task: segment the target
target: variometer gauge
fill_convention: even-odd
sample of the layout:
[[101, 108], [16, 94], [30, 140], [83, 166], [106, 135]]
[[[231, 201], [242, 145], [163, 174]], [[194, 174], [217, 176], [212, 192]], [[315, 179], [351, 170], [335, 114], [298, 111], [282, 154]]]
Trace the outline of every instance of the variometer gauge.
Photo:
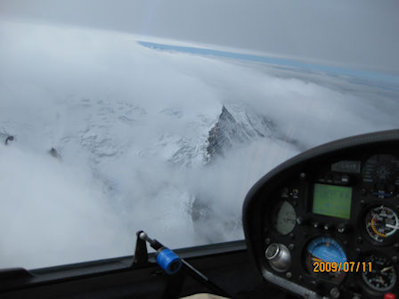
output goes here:
[[365, 218], [366, 230], [369, 236], [374, 240], [380, 243], [382, 243], [386, 241], [397, 233], [399, 229], [399, 220], [398, 216], [394, 210], [388, 207], [382, 205], [370, 209]]
[[[363, 261], [367, 263], [371, 262], [371, 271], [367, 271], [362, 273], [362, 278], [365, 284], [373, 290], [381, 292], [389, 291], [394, 288], [397, 280], [397, 274], [395, 268], [392, 263], [391, 260], [385, 257], [375, 255], [371, 255]], [[370, 269], [367, 266], [366, 268], [368, 270]]]
[[288, 201], [284, 201], [280, 206], [277, 211], [277, 215], [274, 221], [274, 226], [277, 232], [278, 232], [283, 235], [290, 234], [288, 233], [292, 232], [295, 227], [296, 223], [296, 213], [294, 208]]

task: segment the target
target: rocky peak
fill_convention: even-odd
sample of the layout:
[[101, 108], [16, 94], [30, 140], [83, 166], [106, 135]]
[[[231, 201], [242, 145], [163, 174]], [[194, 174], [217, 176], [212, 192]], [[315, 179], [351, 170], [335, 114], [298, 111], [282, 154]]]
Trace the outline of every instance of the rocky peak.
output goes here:
[[210, 160], [216, 155], [223, 155], [225, 151], [231, 148], [235, 145], [244, 144], [249, 142], [254, 139], [268, 136], [272, 136], [275, 127], [272, 121], [267, 119], [265, 116], [258, 114], [247, 107], [243, 107], [242, 105], [232, 105], [226, 106], [224, 105], [216, 123], [209, 132], [208, 140], [208, 145], [206, 149]]

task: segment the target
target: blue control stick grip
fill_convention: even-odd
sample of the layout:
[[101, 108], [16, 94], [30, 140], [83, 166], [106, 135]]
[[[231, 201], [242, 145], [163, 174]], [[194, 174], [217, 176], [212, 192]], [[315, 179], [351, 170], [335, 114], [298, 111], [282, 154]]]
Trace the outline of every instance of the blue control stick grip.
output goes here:
[[164, 269], [165, 272], [170, 275], [174, 274], [179, 271], [182, 265], [181, 259], [171, 250], [167, 248], [162, 248], [158, 253], [156, 258], [157, 262], [162, 269]]

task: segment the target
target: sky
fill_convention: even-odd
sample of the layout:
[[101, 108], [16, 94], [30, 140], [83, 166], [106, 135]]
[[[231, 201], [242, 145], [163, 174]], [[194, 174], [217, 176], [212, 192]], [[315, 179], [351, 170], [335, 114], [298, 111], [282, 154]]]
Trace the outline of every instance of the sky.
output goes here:
[[398, 0], [375, 1], [371, 0], [330, 1], [308, 0], [304, 1], [288, 0], [250, 1], [226, 0], [178, 0], [164, 1], [156, 0], [116, 1], [94, 0], [79, 1], [43, 0], [32, 1], [26, 0], [1, 0], [0, 5], [0, 17], [5, 18], [32, 20], [45, 23], [50, 22], [101, 29], [121, 31], [147, 36], [160, 37], [175, 40], [243, 49], [279, 56], [319, 62], [349, 68], [358, 68], [399, 74], [399, 35]]

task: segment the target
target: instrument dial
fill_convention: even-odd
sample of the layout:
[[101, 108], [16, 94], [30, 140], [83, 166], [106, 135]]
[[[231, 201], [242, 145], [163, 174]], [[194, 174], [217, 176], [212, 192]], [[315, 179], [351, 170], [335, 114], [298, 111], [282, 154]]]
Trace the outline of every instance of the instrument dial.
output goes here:
[[288, 201], [284, 201], [278, 209], [277, 211], [277, 215], [274, 222], [274, 226], [277, 231], [278, 232], [283, 235], [290, 234], [288, 233], [292, 232], [295, 227], [296, 223], [296, 213], [294, 208]]
[[[365, 263], [371, 262], [371, 271], [367, 271], [362, 273], [362, 278], [366, 285], [375, 291], [384, 292], [391, 290], [394, 287], [397, 280], [397, 274], [395, 269], [391, 261], [387, 258], [380, 256], [372, 255], [365, 259]], [[367, 270], [370, 268], [366, 267]]]
[[362, 179], [365, 184], [366, 188], [374, 195], [380, 198], [385, 198], [393, 196], [395, 191], [399, 185], [399, 160], [395, 156], [391, 155], [374, 155], [368, 159], [365, 163], [363, 167], [362, 174]]
[[370, 182], [378, 184], [383, 184], [395, 182], [399, 174], [399, 163], [398, 159], [394, 156], [390, 155], [376, 155], [369, 158], [365, 163], [362, 173], [363, 181], [366, 182]]
[[395, 211], [388, 207], [382, 205], [371, 209], [366, 215], [365, 221], [366, 223], [366, 230], [369, 236], [374, 240], [380, 243], [382, 243], [392, 236], [396, 234], [399, 229], [399, 220], [398, 216]]
[[346, 254], [340, 244], [333, 239], [328, 237], [318, 237], [309, 243], [306, 249], [306, 258], [305, 262], [308, 272], [312, 275], [316, 277], [321, 278], [328, 280], [332, 282], [339, 283], [343, 280], [345, 276], [345, 271], [315, 272], [314, 263], [317, 262], [325, 262], [334, 263], [337, 265], [343, 265], [347, 260]]

